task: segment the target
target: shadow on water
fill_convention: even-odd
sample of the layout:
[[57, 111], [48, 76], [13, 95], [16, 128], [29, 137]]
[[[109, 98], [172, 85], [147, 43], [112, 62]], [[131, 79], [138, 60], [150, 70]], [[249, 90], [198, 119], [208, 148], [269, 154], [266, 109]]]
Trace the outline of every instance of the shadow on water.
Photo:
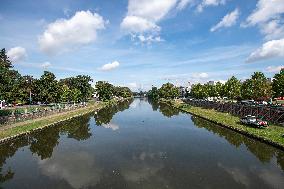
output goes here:
[[[17, 151], [22, 147], [29, 146], [29, 150], [34, 154], [38, 156], [42, 160], [50, 158], [52, 156], [54, 148], [59, 144], [59, 140], [61, 135], [65, 135], [69, 138], [75, 139], [77, 141], [81, 141], [89, 139], [93, 135], [90, 131], [90, 120], [92, 116], [89, 114], [60, 123], [54, 127], [50, 127], [38, 132], [33, 133], [30, 135], [19, 138], [6, 143], [0, 144], [0, 184], [12, 179], [15, 173], [14, 173], [9, 166], [4, 172], [3, 167], [6, 162], [6, 160], [14, 156]], [[94, 115], [97, 125], [105, 124], [109, 123], [114, 115], [118, 112], [128, 109], [132, 101], [121, 102], [117, 105], [107, 107], [98, 111], [96, 115]]]

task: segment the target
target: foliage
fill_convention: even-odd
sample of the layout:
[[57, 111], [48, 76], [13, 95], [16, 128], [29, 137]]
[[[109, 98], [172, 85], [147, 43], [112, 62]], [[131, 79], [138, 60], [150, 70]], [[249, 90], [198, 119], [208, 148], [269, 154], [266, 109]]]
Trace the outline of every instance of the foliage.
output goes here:
[[155, 100], [159, 98], [159, 93], [157, 87], [155, 87], [153, 86], [151, 90], [149, 90], [147, 94], [148, 98]]
[[248, 79], [242, 84], [241, 89], [241, 95], [243, 99], [255, 99], [253, 100], [267, 99], [271, 97], [271, 86], [264, 74], [260, 72], [256, 72], [250, 77], [252, 78]]
[[[85, 101], [89, 99], [92, 95], [94, 91], [90, 83], [92, 80], [89, 76], [83, 75], [79, 75], [75, 77], [66, 78], [59, 81], [57, 81], [55, 76], [53, 73], [46, 71], [44, 73], [39, 79], [34, 79], [31, 75], [23, 76], [15, 70], [12, 69], [13, 67], [11, 62], [6, 54], [6, 50], [2, 49], [0, 52], [0, 100], [4, 100], [8, 103], [27, 104], [31, 100], [34, 102], [50, 103], [65, 102], [75, 101], [76, 102]], [[32, 98], [30, 100], [30, 93]]]
[[97, 81], [95, 87], [95, 91], [97, 94], [99, 98], [99, 100], [104, 101], [108, 101], [112, 99], [113, 97], [117, 97], [128, 98], [132, 97], [133, 93], [131, 91], [128, 87], [124, 87], [118, 86], [116, 87], [109, 83], [105, 81]]
[[284, 68], [279, 72], [281, 73], [277, 73], [274, 77], [274, 79], [272, 83], [273, 96], [276, 97], [284, 97]]
[[114, 87], [114, 95], [118, 97], [127, 98], [132, 97], [132, 93], [130, 89], [128, 87], [124, 87], [116, 86], [118, 87]]
[[114, 86], [111, 84], [105, 81], [98, 81], [97, 83], [96, 81], [95, 90], [96, 92], [99, 97], [100, 100], [103, 101], [107, 101], [111, 99], [112, 97], [113, 99], [114, 91]]
[[172, 84], [170, 83], [165, 83], [167, 84], [163, 84], [161, 88], [158, 91], [160, 99], [161, 98], [169, 99], [173, 99], [179, 97], [179, 89]]
[[241, 82], [234, 76], [233, 76], [225, 83], [224, 88], [224, 95], [230, 99], [238, 99], [236, 98], [240, 97]]

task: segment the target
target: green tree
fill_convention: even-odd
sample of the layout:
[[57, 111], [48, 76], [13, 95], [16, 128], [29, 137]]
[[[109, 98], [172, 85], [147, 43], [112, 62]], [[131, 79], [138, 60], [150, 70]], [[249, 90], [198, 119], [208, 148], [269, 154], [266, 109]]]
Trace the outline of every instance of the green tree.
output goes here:
[[255, 99], [256, 100], [265, 98], [266, 99], [271, 98], [272, 92], [271, 88], [271, 84], [269, 83], [267, 78], [266, 78], [262, 72], [256, 72], [252, 75], [251, 80], [252, 78], [253, 95], [253, 99]]
[[161, 88], [157, 91], [159, 91], [159, 97], [167, 99], [173, 99], [179, 97], [180, 94], [179, 89], [172, 84], [170, 83], [165, 83], [167, 84], [163, 84]]
[[159, 98], [159, 93], [157, 87], [155, 87], [153, 86], [151, 90], [149, 90], [147, 94], [148, 98], [155, 100]]
[[241, 98], [244, 99], [253, 99], [253, 93], [252, 80], [250, 79], [248, 79], [244, 81], [241, 87]]
[[127, 87], [123, 87], [117, 86], [119, 87], [114, 87], [114, 95], [118, 97], [127, 98], [131, 97], [132, 95], [132, 94], [131, 90]]
[[202, 99], [207, 97], [207, 93], [206, 93], [202, 84], [199, 83], [197, 84], [192, 85], [191, 92], [191, 96], [193, 96], [193, 97], [198, 99]]
[[107, 82], [103, 81], [98, 81], [95, 86], [95, 90], [98, 95], [100, 100], [104, 101], [108, 101], [109, 100], [113, 97], [114, 93], [114, 86], [111, 84]]
[[273, 96], [276, 97], [283, 97], [284, 95], [284, 68], [282, 68], [280, 72], [280, 73], [275, 74], [274, 79], [272, 83]]
[[241, 82], [234, 76], [233, 76], [225, 83], [224, 88], [224, 95], [229, 98], [231, 99], [235, 99], [239, 98], [241, 93], [240, 94]]
[[222, 82], [217, 82], [215, 86], [216, 94], [217, 97], [224, 97], [224, 84], [220, 83]]
[[50, 72], [46, 71], [44, 71], [44, 73], [39, 80], [36, 80], [35, 97], [36, 100], [41, 102], [48, 103], [60, 102], [60, 96], [61, 96], [60, 92], [60, 87], [57, 80], [54, 78], [56, 78], [54, 74]]

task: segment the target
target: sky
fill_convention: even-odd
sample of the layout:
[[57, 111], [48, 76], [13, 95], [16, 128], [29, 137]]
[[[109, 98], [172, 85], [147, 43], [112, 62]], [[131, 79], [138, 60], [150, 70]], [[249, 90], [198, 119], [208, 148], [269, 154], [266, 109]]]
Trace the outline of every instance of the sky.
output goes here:
[[194, 83], [200, 82], [204, 83], [210, 80], [223, 82], [233, 75], [242, 80], [248, 78], [256, 71], [264, 72], [267, 77], [273, 77], [284, 65], [284, 0], [102, 0], [43, 0], [39, 1], [29, 0], [0, 0], [0, 48], [5, 48], [15, 68], [23, 75], [32, 75], [38, 79], [45, 70], [53, 72], [58, 79], [84, 74], [92, 77], [94, 81], [104, 80], [116, 85], [128, 86], [133, 90], [148, 90], [153, 85], [158, 87], [167, 82], [171, 82], [177, 85], [185, 85], [189, 82]]

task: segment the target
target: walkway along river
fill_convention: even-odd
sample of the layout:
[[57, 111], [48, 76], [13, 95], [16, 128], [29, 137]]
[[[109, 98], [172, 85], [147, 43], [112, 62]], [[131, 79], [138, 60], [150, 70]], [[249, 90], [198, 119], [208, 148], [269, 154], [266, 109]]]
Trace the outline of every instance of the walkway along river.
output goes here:
[[136, 99], [131, 103], [122, 103], [117, 106], [100, 110], [97, 114], [91, 114], [80, 117], [22, 138], [0, 145], [0, 188], [59, 188], [134, 189], [159, 189], [166, 188], [175, 189], [198, 188], [284, 188], [284, 152], [275, 148], [226, 129], [207, 121], [181, 112], [166, 105], [149, 102], [145, 100]]

